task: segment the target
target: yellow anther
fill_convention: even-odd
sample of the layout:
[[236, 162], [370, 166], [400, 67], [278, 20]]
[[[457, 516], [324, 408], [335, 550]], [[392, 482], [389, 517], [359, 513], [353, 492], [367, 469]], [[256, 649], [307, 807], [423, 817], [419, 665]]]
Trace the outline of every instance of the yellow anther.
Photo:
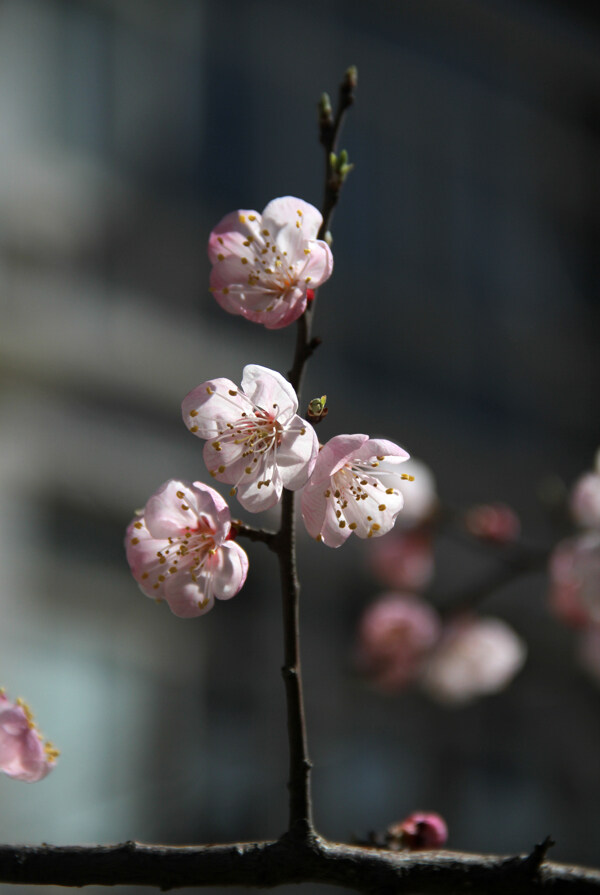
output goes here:
[[394, 489], [392, 488], [388, 488], [385, 493], [388, 494], [394, 494]]
[[242, 257], [241, 259], [241, 263], [243, 264], [247, 264], [248, 263], [248, 259], [246, 257]]
[[340, 528], [344, 528], [346, 526], [346, 522], [343, 520], [338, 523]]
[[139, 538], [135, 537], [131, 538], [131, 544], [133, 545], [137, 545], [139, 542]]
[[217, 257], [219, 261], [223, 261], [224, 259], [224, 255], [221, 253], [220, 252], [217, 256]]
[[352, 530], [355, 530], [357, 527], [357, 523], [353, 522], [349, 524], [349, 528]]
[[180, 490], [176, 492], [176, 496], [180, 499], [183, 499], [184, 497], [185, 496], [183, 491]]
[[228, 390], [229, 395], [233, 396], [237, 396], [238, 394], [237, 390], [233, 390], [232, 389]]
[[241, 223], [245, 223], [246, 219], [245, 216], [240, 214], [239, 217], [240, 224]]
[[411, 482], [415, 480], [415, 478], [413, 475], [405, 474], [405, 473], [401, 475], [401, 480], [411, 481]]
[[224, 465], [220, 465], [218, 468], [219, 475], [225, 472], [225, 467]]
[[256, 219], [256, 215], [252, 214], [253, 215], [249, 215], [248, 217], [250, 221], [255, 221]]
[[199, 429], [200, 428], [196, 425], [194, 425], [190, 427], [190, 431], [193, 433], [197, 432]]
[[[214, 389], [213, 389], [209, 386], [206, 387], [206, 392], [210, 395], [212, 395], [214, 393]], [[193, 415], [193, 414], [194, 413], [190, 414]]]
[[191, 417], [195, 417], [198, 415], [198, 411], [194, 409], [190, 411], [190, 415]]

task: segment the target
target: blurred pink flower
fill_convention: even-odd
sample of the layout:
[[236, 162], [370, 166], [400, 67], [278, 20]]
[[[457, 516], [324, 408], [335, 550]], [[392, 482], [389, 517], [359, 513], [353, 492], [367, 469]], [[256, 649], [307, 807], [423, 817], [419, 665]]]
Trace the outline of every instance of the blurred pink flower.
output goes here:
[[465, 526], [471, 535], [480, 539], [503, 544], [514, 542], [520, 534], [520, 521], [516, 513], [507, 505], [500, 503], [481, 505], [471, 507], [465, 514]]
[[191, 483], [169, 479], [148, 501], [142, 513], [134, 518], [127, 529], [126, 542], [127, 557], [133, 576], [146, 595], [157, 600], [165, 600], [174, 614], [183, 618], [195, 617], [207, 613], [214, 604], [214, 598], [226, 600], [238, 593], [245, 581], [248, 568], [248, 559], [244, 550], [230, 539], [231, 521], [228, 505], [215, 490], [199, 482]]
[[318, 451], [318, 440], [312, 425], [296, 414], [298, 402], [294, 388], [277, 372], [255, 364], [244, 367], [241, 388], [225, 377], [204, 382], [189, 393], [182, 403], [183, 419], [189, 430], [200, 438], [208, 439], [204, 449], [204, 459], [210, 474], [219, 481], [232, 484], [242, 505], [251, 512], [265, 511], [280, 500], [283, 487], [294, 491], [305, 485], [314, 467]]
[[561, 541], [554, 550], [549, 562], [550, 584], [549, 601], [553, 611], [561, 621], [575, 627], [585, 626], [593, 622], [600, 622], [600, 533], [590, 531], [576, 537]]
[[437, 813], [424, 811], [418, 811], [411, 814], [401, 822], [387, 828], [387, 838], [392, 842], [398, 842], [401, 847], [413, 850], [426, 849], [439, 849], [444, 845], [448, 837], [447, 825], [443, 818]]
[[428, 603], [416, 596], [397, 594], [386, 594], [365, 610], [359, 624], [357, 658], [359, 666], [373, 681], [378, 687], [389, 692], [400, 690], [410, 683], [419, 673], [424, 658], [434, 646], [440, 634], [441, 624], [438, 615]]
[[334, 436], [320, 451], [311, 477], [302, 494], [302, 515], [309, 534], [331, 547], [338, 547], [354, 532], [361, 538], [377, 537], [385, 534], [393, 527], [396, 517], [403, 505], [403, 497], [397, 488], [387, 486], [381, 479], [393, 472], [397, 478], [396, 465], [409, 458], [407, 452], [395, 444], [384, 439], [370, 439], [366, 434]]
[[370, 548], [369, 562], [373, 572], [383, 585], [400, 591], [419, 591], [429, 583], [433, 575], [434, 567], [434, 560], [431, 535], [423, 530], [413, 531], [393, 531], [385, 538], [374, 541]]
[[3, 690], [0, 690], [0, 770], [10, 777], [29, 783], [36, 782], [44, 778], [54, 767], [59, 753], [49, 742], [44, 742], [42, 737], [34, 722], [33, 716], [27, 705], [20, 699], [13, 703], [8, 699]]
[[213, 267], [210, 279], [211, 290], [219, 304], [228, 312], [241, 315], [270, 329], [282, 328], [296, 320], [306, 309], [308, 289], [313, 292], [330, 277], [333, 269], [333, 258], [327, 242], [316, 239], [323, 218], [316, 208], [301, 199], [288, 196], [272, 200], [261, 214], [251, 210], [240, 210], [228, 214], [209, 235], [208, 254]]
[[583, 474], [575, 483], [570, 493], [570, 510], [576, 523], [585, 528], [600, 528], [600, 450], [596, 456], [596, 471]]
[[389, 484], [394, 486], [403, 494], [404, 502], [402, 513], [396, 524], [403, 530], [415, 528], [428, 520], [434, 513], [438, 503], [438, 499], [435, 480], [431, 469], [422, 461], [411, 456], [402, 468], [404, 479], [398, 476], [390, 479]]
[[421, 681], [428, 694], [441, 703], [448, 705], [464, 704], [476, 698], [494, 693], [505, 688], [523, 665], [526, 657], [526, 645], [513, 629], [500, 619], [488, 617], [483, 618], [463, 617], [449, 623], [438, 644], [426, 663]]

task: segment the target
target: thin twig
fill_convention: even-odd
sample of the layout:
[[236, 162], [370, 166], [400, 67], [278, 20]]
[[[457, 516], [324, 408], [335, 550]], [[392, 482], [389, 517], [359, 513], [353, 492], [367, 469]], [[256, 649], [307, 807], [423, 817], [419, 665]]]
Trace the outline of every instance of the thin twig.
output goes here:
[[232, 522], [232, 534], [236, 537], [244, 537], [252, 541], [265, 543], [270, 549], [275, 550], [276, 537], [276, 533], [252, 526], [235, 518]]
[[[276, 551], [279, 557], [283, 606], [284, 646], [284, 664], [282, 669], [286, 690], [289, 751], [289, 835], [309, 839], [315, 836], [312, 815], [310, 761], [308, 753], [301, 673], [299, 632], [299, 594], [300, 588], [297, 572], [295, 532], [295, 492], [285, 490], [282, 501], [281, 526], [276, 541]], [[323, 221], [319, 234], [320, 239], [329, 228], [333, 212], [342, 184], [341, 180], [335, 189], [332, 183], [332, 173], [330, 154], [335, 148], [346, 110], [352, 104], [356, 75], [355, 70], [348, 70], [340, 86], [340, 97], [336, 117], [325, 138], [322, 125], [321, 138], [325, 151], [325, 184], [322, 214]], [[307, 361], [319, 343], [311, 334], [316, 297], [298, 320], [294, 359], [288, 377], [299, 398], [303, 374]]]

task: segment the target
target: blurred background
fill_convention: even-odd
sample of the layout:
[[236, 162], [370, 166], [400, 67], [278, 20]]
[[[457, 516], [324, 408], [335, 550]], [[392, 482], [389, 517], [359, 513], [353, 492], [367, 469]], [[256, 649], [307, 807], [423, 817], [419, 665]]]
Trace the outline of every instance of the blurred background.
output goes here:
[[[320, 205], [323, 173], [315, 106], [323, 89], [333, 94], [347, 65], [358, 65], [360, 86], [341, 141], [355, 163], [333, 223], [335, 275], [320, 293], [315, 332], [324, 340], [309, 368], [304, 398], [327, 393], [331, 411], [318, 436], [357, 431], [393, 438], [432, 467], [442, 501], [453, 507], [500, 499], [515, 507], [529, 542], [547, 546], [555, 537], [537, 497], [540, 481], [557, 475], [568, 485], [589, 466], [599, 442], [600, 21], [587, 4], [554, 0], [371, 0], [370, 4], [336, 0], [169, 0], [0, 0], [0, 684], [29, 701], [44, 732], [63, 752], [54, 774], [35, 787], [0, 778], [0, 841], [66, 844], [139, 840], [179, 843], [275, 837], [285, 828], [287, 762], [279, 595], [274, 561], [262, 544], [248, 544], [250, 575], [241, 595], [198, 620], [181, 621], [142, 596], [127, 570], [122, 542], [131, 515], [166, 478], [207, 479], [199, 444], [180, 422], [180, 399], [210, 376], [238, 380], [245, 362], [286, 370], [291, 362], [295, 329], [272, 332], [221, 311], [208, 292], [207, 234], [222, 216], [238, 207], [262, 209], [274, 196], [292, 194]], [[317, 827], [328, 837], [344, 839], [382, 828], [419, 807], [445, 815], [452, 849], [523, 852], [550, 832], [557, 841], [552, 858], [589, 864], [600, 861], [600, 688], [574, 662], [574, 638], [547, 612], [545, 576], [531, 576], [494, 594], [485, 608], [508, 621], [529, 644], [528, 662], [509, 690], [461, 709], [445, 710], [412, 691], [385, 697], [359, 679], [353, 661], [358, 618], [377, 592], [362, 542], [331, 551], [300, 535], [303, 655]], [[489, 560], [440, 537], [434, 591], [443, 597], [486, 573]]]

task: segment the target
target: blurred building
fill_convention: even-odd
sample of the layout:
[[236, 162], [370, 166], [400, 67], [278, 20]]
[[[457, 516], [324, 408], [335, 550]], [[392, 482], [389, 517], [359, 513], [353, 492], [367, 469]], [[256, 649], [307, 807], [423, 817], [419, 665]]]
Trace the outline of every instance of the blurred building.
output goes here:
[[[528, 537], [543, 543], [553, 536], [535, 495], [541, 479], [555, 473], [568, 482], [589, 465], [598, 441], [598, 234], [600, 227], [600, 29], [582, 4], [481, 0], [353, 3], [216, 0], [2, 0], [0, 10], [0, 684], [30, 700], [45, 733], [63, 750], [60, 766], [39, 788], [0, 779], [0, 840], [67, 843], [134, 839], [184, 842], [276, 836], [285, 826], [286, 749], [277, 579], [270, 555], [252, 544], [250, 581], [239, 597], [196, 622], [183, 622], [143, 598], [128, 574], [121, 544], [126, 523], [168, 477], [205, 478], [200, 448], [180, 422], [180, 399], [200, 381], [221, 374], [236, 380], [247, 361], [286, 370], [292, 354], [293, 332], [270, 333], [222, 312], [208, 294], [205, 240], [215, 221], [237, 206], [261, 208], [275, 195], [297, 194], [319, 205], [322, 174], [315, 119], [316, 100], [354, 62], [361, 84], [343, 139], [355, 164], [334, 222], [336, 273], [320, 297], [316, 329], [325, 341], [309, 369], [306, 397], [327, 392], [332, 410], [320, 436], [362, 430], [396, 439], [434, 468], [442, 498], [454, 506], [487, 499], [507, 499], [521, 513]], [[555, 858], [592, 863], [598, 856], [600, 693], [574, 666], [572, 641], [547, 614], [541, 575], [494, 597], [489, 607], [512, 622], [530, 643], [530, 662], [510, 691], [452, 716], [413, 694], [387, 700], [367, 690], [352, 670], [355, 621], [374, 592], [361, 544], [332, 551], [300, 538], [305, 668], [317, 823], [326, 835], [343, 838], [385, 826], [417, 807], [438, 809], [449, 821], [453, 848], [522, 852], [550, 831], [558, 841]], [[442, 539], [436, 593], [443, 594], [481, 574], [484, 564]]]

